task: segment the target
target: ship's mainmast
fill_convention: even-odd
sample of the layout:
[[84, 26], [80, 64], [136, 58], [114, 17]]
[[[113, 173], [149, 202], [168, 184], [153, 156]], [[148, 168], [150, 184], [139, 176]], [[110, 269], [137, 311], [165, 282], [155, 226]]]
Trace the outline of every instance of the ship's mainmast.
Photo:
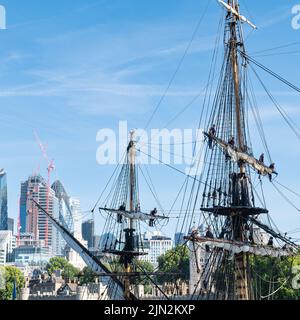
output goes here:
[[[240, 14], [237, 0], [217, 1], [227, 10], [225, 32], [225, 38], [226, 52], [222, 77], [222, 81], [213, 110], [210, 126], [216, 128], [207, 135], [210, 141], [211, 162], [219, 168], [216, 172], [211, 165], [207, 174], [206, 189], [203, 194], [203, 202], [201, 211], [215, 214], [215, 221], [222, 221], [222, 230], [215, 230], [217, 237], [225, 237], [232, 242], [249, 243], [250, 239], [249, 232], [251, 228], [250, 217], [269, 212], [265, 209], [255, 207], [253, 192], [248, 168], [250, 163], [261, 171], [268, 171], [267, 167], [260, 163], [250, 155], [246, 134], [245, 111], [245, 99], [243, 99], [242, 82], [242, 64], [239, 57], [239, 51], [244, 49], [241, 22], [245, 22], [255, 28], [253, 24]], [[227, 299], [247, 300], [251, 299], [249, 268], [249, 254], [245, 252], [233, 254], [233, 267], [231, 281], [234, 288], [227, 292], [224, 288], [223, 296]], [[212, 141], [216, 141], [216, 145], [212, 145]], [[223, 159], [221, 164], [219, 159]], [[227, 273], [226, 277], [231, 277]]]
[[[238, 147], [241, 151], [245, 151], [244, 126], [243, 127], [241, 108], [240, 81], [238, 59], [237, 53], [238, 45], [242, 45], [242, 43], [238, 43], [237, 36], [237, 17], [231, 12], [231, 20], [229, 20], [230, 28], [230, 42], [229, 44], [231, 53], [232, 73], [234, 84], [235, 103], [236, 121], [236, 127]], [[236, 298], [240, 300], [249, 300], [249, 286], [247, 272], [247, 254], [242, 253], [235, 256], [235, 286]], [[235, 215], [232, 220], [233, 234], [233, 240], [241, 241], [245, 241], [244, 232], [244, 226], [245, 224], [243, 218], [238, 215]], [[243, 162], [239, 163], [240, 171], [239, 175], [241, 194], [248, 196], [247, 195], [248, 185], [248, 181], [245, 175], [245, 166]], [[238, 4], [236, 0], [228, 0], [228, 4], [239, 13]], [[241, 204], [245, 206], [249, 203], [249, 199], [244, 199], [244, 203]], [[233, 200], [237, 197], [233, 196]], [[236, 183], [235, 179], [234, 183]]]

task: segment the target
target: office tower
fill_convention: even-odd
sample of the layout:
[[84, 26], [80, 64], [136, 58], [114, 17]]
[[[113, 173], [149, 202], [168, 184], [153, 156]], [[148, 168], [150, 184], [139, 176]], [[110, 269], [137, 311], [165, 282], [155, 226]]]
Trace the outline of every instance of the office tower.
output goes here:
[[[73, 222], [73, 216], [72, 211], [70, 205], [70, 198], [61, 182], [57, 180], [53, 183], [51, 188], [54, 190], [56, 198], [58, 199], [58, 206], [57, 215], [54, 215], [54, 218], [62, 224], [68, 231], [72, 232]], [[63, 256], [66, 244], [62, 236], [58, 230], [54, 228], [52, 237], [53, 241], [52, 248], [53, 246], [53, 253], [57, 256]]]
[[93, 239], [93, 248], [97, 250], [101, 249], [100, 248], [101, 242], [101, 237], [99, 236], [94, 236]]
[[1, 171], [0, 169], [0, 230], [7, 230], [8, 228], [8, 215], [7, 196], [7, 177], [5, 172], [3, 168]]
[[172, 249], [172, 239], [168, 237], [164, 236], [163, 236], [158, 232], [157, 232], [153, 234], [151, 233], [145, 233], [143, 239], [143, 251], [148, 254], [147, 255], [141, 256], [140, 260], [146, 261], [151, 263], [155, 267], [159, 266], [158, 265], [158, 260], [157, 262], [158, 257], [164, 254], [168, 251]]
[[21, 189], [20, 202], [20, 206], [19, 210], [20, 210], [19, 214], [20, 224], [20, 233], [26, 233], [26, 229], [27, 211], [27, 199], [28, 185], [28, 181], [21, 183]]
[[10, 218], [8, 218], [8, 231], [11, 231], [14, 235], [14, 219]]
[[2, 266], [12, 261], [12, 254], [16, 244], [16, 240], [11, 231], [7, 231], [2, 230], [4, 231], [0, 231], [0, 266]]
[[77, 239], [82, 239], [82, 215], [80, 203], [79, 199], [71, 197], [70, 200], [70, 207], [72, 212], [73, 218], [73, 226], [72, 231], [74, 235]]
[[174, 242], [175, 240], [175, 246], [181, 245], [184, 244], [185, 240], [184, 239], [185, 234], [180, 232], [179, 232], [175, 233], [175, 235]]
[[[49, 198], [48, 213], [54, 216], [58, 216], [59, 204], [58, 200], [55, 195], [55, 193], [50, 187], [48, 191], [47, 182], [39, 175], [35, 175], [30, 177], [27, 181], [21, 184], [21, 201], [20, 205], [21, 227], [22, 227], [21, 232], [23, 233], [27, 232], [33, 234], [36, 240], [40, 240], [44, 242], [44, 244], [50, 247], [52, 244], [52, 236], [53, 228], [51, 222], [47, 218], [43, 211], [37, 208], [36, 204], [33, 202], [35, 201], [40, 204], [42, 208], [47, 209], [47, 196], [49, 191]], [[26, 211], [26, 230], [24, 230], [24, 215]], [[23, 225], [21, 224], [23, 219]]]
[[89, 248], [93, 248], [94, 243], [94, 220], [90, 219], [92, 220], [85, 221], [82, 225], [82, 235], [83, 239], [87, 241], [88, 242], [88, 246]]

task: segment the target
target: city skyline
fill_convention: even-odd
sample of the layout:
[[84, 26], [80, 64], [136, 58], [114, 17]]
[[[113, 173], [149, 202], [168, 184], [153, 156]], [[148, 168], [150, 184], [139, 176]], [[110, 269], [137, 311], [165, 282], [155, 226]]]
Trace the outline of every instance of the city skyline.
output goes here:
[[[20, 190], [20, 184], [39, 168], [42, 175], [46, 176], [46, 164], [32, 133], [35, 128], [47, 144], [49, 157], [54, 158], [56, 167], [52, 181], [61, 180], [69, 191], [81, 200], [82, 208], [87, 220], [93, 216], [86, 211], [91, 210], [114, 169], [114, 166], [99, 166], [96, 161], [96, 151], [99, 145], [96, 141], [97, 131], [106, 127], [116, 129], [120, 120], [129, 119], [129, 128], [144, 127], [167, 85], [182, 56], [205, 4], [195, 0], [186, 3], [173, 1], [140, 3], [129, 10], [125, 1], [86, 1], [84, 5], [71, 1], [45, 3], [41, 7], [31, 0], [24, 4], [17, 1], [2, 1], [8, 12], [7, 30], [1, 31], [2, 43], [1, 51], [3, 68], [0, 80], [0, 97], [2, 105], [7, 106], [3, 111], [4, 126], [0, 129], [3, 140], [1, 166], [5, 168], [8, 175], [8, 215], [17, 221]], [[151, 126], [158, 129], [166, 123], [205, 86], [209, 67], [202, 61], [210, 61], [217, 24], [221, 11], [216, 3], [208, 8], [208, 17], [202, 22], [206, 27], [199, 30], [175, 81]], [[271, 9], [268, 4], [257, 1], [247, 4], [246, 15], [250, 12], [259, 28], [257, 32], [249, 33], [247, 29], [247, 47], [250, 53], [298, 41], [299, 33], [291, 27], [292, 5], [280, 0], [275, 0]], [[296, 169], [299, 156], [298, 142], [286, 125], [257, 87], [259, 102], [272, 155], [280, 172], [280, 181], [293, 190], [298, 188], [299, 174]], [[295, 209], [274, 193], [274, 188], [266, 183], [266, 204], [281, 231], [289, 231], [299, 224], [299, 215]], [[183, 177], [162, 166], [150, 166], [154, 181], [163, 199], [163, 208], [170, 208], [183, 181]], [[298, 75], [293, 71], [298, 59], [297, 54], [291, 54], [284, 64], [278, 63], [285, 55], [263, 56], [256, 58], [294, 83], [298, 83]], [[267, 78], [269, 88], [295, 122], [299, 122], [299, 110], [296, 97], [274, 80]], [[203, 102], [201, 96], [190, 110], [170, 127], [195, 128]], [[143, 208], [151, 209], [155, 203], [148, 194], [141, 194]], [[169, 226], [163, 229], [163, 233], [174, 236], [175, 223], [171, 220]], [[96, 211], [94, 215], [99, 235], [103, 221]], [[279, 53], [295, 50], [296, 46], [286, 50], [279, 50]], [[256, 148], [257, 153], [261, 152], [259, 144]], [[256, 145], [256, 133], [253, 139]]]

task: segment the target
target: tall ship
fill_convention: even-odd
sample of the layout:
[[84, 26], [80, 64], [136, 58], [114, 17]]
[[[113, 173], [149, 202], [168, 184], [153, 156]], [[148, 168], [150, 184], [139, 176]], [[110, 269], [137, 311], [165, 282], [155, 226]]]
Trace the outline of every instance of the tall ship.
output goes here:
[[[298, 245], [276, 228], [265, 205], [263, 189], [263, 183], [275, 184], [278, 174], [276, 165], [272, 158], [265, 136], [249, 73], [252, 70], [268, 95], [272, 96], [252, 66], [259, 67], [298, 92], [298, 88], [283, 78], [259, 63], [248, 55], [246, 50], [243, 27], [254, 29], [258, 28], [242, 14], [237, 0], [218, 1], [224, 12], [220, 26], [220, 32], [216, 48], [223, 42], [224, 49], [220, 70], [217, 72], [217, 53], [214, 53], [200, 124], [203, 128], [203, 146], [197, 156], [197, 174], [185, 177], [192, 183], [185, 190], [183, 205], [186, 207], [181, 209], [180, 216], [181, 231], [185, 233], [184, 245], [190, 251], [190, 279], [188, 300], [257, 300], [270, 297], [281, 287], [272, 283], [262, 292], [261, 277], [256, 269], [257, 261], [264, 259], [285, 260], [297, 255]], [[141, 203], [138, 179], [139, 166], [136, 162], [136, 156], [139, 151], [137, 139], [131, 131], [123, 162], [118, 165], [110, 181], [111, 189], [98, 208], [105, 220], [104, 233], [109, 235], [102, 250], [101, 258], [95, 256], [79, 243], [62, 224], [57, 221], [36, 203], [63, 236], [69, 245], [80, 254], [89, 267], [100, 276], [107, 289], [103, 295], [103, 299], [116, 300], [140, 300], [138, 285], [141, 278], [146, 279], [161, 292], [161, 299], [177, 299], [176, 289], [172, 295], [166, 294], [156, 280], [160, 272], [147, 272], [139, 262], [143, 256], [148, 254], [143, 248], [142, 229], [168, 222], [169, 216], [155, 208], [150, 212], [145, 212]], [[251, 141], [252, 128], [249, 124], [249, 114], [252, 110], [257, 126], [256, 134], [260, 136], [264, 150], [255, 151]], [[260, 238], [261, 233], [267, 238], [267, 243]], [[212, 85], [217, 77], [216, 88]], [[293, 120], [288, 123], [294, 128]]]

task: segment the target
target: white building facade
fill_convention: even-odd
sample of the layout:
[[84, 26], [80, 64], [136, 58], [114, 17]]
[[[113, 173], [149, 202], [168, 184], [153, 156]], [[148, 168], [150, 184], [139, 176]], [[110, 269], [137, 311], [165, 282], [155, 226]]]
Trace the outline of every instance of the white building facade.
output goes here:
[[158, 257], [164, 254], [168, 251], [172, 249], [173, 245], [173, 242], [171, 238], [163, 236], [159, 233], [153, 234], [149, 233], [145, 233], [144, 236], [143, 243], [143, 247], [142, 251], [147, 254], [143, 256], [142, 255], [140, 259], [144, 261], [150, 262], [155, 268], [159, 265], [157, 261]]
[[3, 266], [10, 262], [12, 258], [12, 254], [14, 249], [16, 245], [16, 239], [13, 235], [12, 231], [0, 231], [0, 265]]

